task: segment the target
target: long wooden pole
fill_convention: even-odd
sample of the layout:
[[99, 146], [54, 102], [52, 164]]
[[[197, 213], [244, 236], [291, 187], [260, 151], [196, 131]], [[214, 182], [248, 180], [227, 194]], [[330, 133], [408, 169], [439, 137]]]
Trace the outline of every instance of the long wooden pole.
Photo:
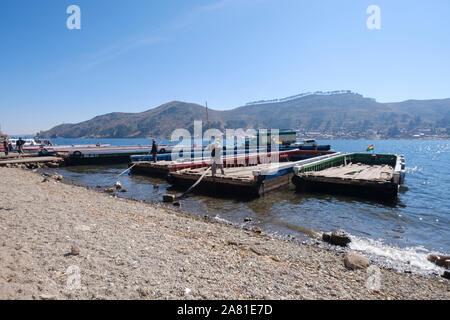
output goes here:
[[208, 113], [208, 107], [207, 100], [205, 104], [206, 104], [206, 117], [208, 128], [209, 130], [210, 128], [209, 120]]
[[136, 164], [137, 163], [134, 164], [124, 171], [117, 176], [119, 177], [125, 173], [133, 168]]
[[211, 169], [211, 165], [210, 167], [208, 167], [198, 180], [186, 191], [181, 195], [175, 198], [178, 199], [179, 199], [183, 197], [192, 191], [202, 180], [210, 170]]

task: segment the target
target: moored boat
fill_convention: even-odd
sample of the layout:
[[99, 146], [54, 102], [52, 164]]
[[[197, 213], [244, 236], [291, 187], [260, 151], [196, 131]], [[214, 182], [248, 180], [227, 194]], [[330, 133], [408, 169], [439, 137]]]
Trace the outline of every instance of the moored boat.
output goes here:
[[349, 153], [350, 154], [337, 155], [327, 159], [321, 159], [305, 164], [298, 165], [294, 167], [294, 173], [293, 182], [296, 186], [298, 191], [316, 191], [328, 193], [341, 193], [361, 195], [376, 198], [387, 198], [391, 199], [397, 197], [399, 187], [404, 183], [405, 175], [405, 161], [403, 155], [385, 154]]

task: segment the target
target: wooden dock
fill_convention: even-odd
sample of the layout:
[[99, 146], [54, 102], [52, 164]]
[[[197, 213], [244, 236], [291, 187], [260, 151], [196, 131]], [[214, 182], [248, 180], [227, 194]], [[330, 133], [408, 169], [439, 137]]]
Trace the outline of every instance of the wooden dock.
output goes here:
[[303, 165], [294, 167], [295, 174], [293, 181], [299, 191], [303, 191], [307, 190], [320, 191], [330, 193], [346, 193], [362, 195], [378, 198], [383, 197], [393, 198], [397, 196], [398, 188], [404, 181], [405, 170], [404, 157], [396, 155], [366, 154], [347, 154], [333, 157], [329, 159], [317, 161]]
[[30, 164], [36, 164], [41, 163], [39, 164], [46, 163], [58, 163], [62, 161], [63, 160], [62, 158], [50, 156], [51, 157], [28, 157], [12, 158], [4, 160], [0, 160], [0, 166], [12, 165], [16, 165], [25, 164], [25, 165]]
[[21, 155], [17, 152], [9, 152], [8, 156], [6, 156], [2, 151], [2, 154], [0, 154], [0, 161], [3, 160], [7, 160], [12, 159], [20, 157], [19, 156], [23, 158], [28, 157], [36, 157], [40, 155], [36, 152], [25, 153]]

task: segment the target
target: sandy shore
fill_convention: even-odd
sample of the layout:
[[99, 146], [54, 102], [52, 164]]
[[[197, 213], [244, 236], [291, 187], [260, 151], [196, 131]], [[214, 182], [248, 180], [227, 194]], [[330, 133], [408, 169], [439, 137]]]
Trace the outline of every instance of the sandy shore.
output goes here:
[[[39, 174], [16, 168], [0, 168], [1, 183], [0, 224], [0, 299], [262, 299], [450, 299], [449, 280], [436, 278], [429, 279], [414, 275], [381, 269], [379, 291], [367, 290], [366, 281], [372, 275], [365, 270], [352, 271], [345, 268], [342, 254], [310, 246], [273, 239], [253, 232], [242, 230], [220, 223], [207, 222], [163, 207], [115, 197], [101, 192], [50, 180], [45, 182]], [[68, 255], [73, 245], [79, 248], [80, 255]]]

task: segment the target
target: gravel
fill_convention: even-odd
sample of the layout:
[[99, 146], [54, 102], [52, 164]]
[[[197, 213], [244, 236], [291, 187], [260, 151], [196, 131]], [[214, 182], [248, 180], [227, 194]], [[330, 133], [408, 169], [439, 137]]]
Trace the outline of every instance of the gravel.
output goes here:
[[53, 179], [43, 182], [41, 176], [35, 172], [14, 168], [0, 168], [2, 180], [0, 187], [1, 200], [0, 207], [0, 299], [260, 299], [450, 299], [449, 280], [441, 278], [425, 278], [417, 275], [400, 273], [391, 270], [372, 268], [352, 271], [345, 268], [342, 253], [313, 246], [275, 239], [256, 232], [240, 229], [218, 222], [199, 219], [161, 205], [155, 205], [117, 197], [103, 192], [63, 183]]

